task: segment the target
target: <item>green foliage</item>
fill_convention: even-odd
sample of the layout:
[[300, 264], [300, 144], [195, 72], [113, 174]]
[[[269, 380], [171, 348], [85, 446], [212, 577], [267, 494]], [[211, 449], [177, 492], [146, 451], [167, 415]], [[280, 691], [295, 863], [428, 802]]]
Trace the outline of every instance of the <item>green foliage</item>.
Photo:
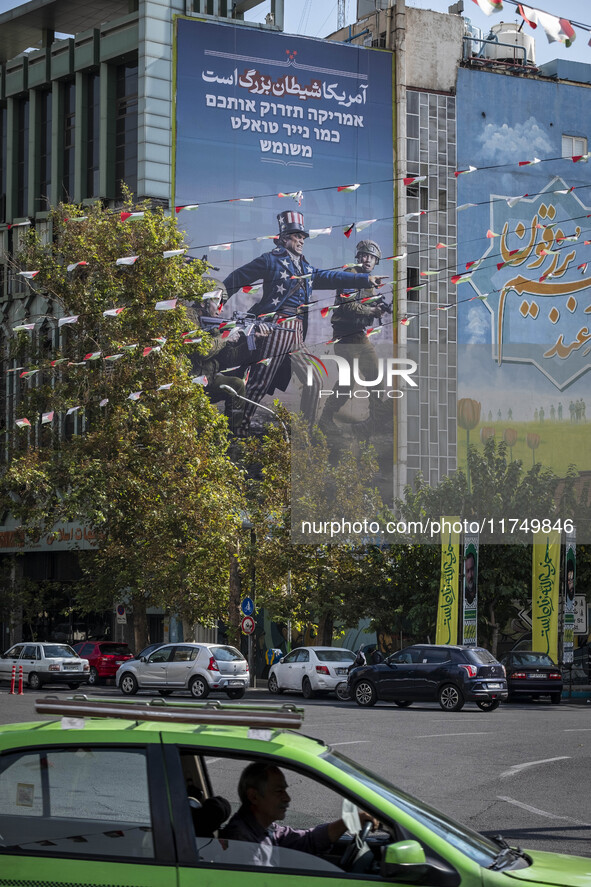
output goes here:
[[[85, 220], [79, 207], [61, 206], [52, 212], [53, 242], [45, 245], [32, 229], [18, 258], [21, 268], [40, 270], [32, 285], [38, 301], [44, 297], [47, 315], [78, 315], [78, 323], [63, 326], [58, 349], [54, 319], [43, 324], [39, 335], [26, 346], [21, 335], [16, 346], [23, 363], [35, 362], [41, 371], [22, 385], [20, 414], [28, 416], [34, 429], [11, 432], [10, 461], [1, 478], [0, 500], [32, 534], [61, 520], [78, 521], [94, 530], [100, 538], [99, 549], [79, 555], [86, 579], [78, 591], [78, 605], [89, 611], [108, 606], [128, 588], [147, 606], [168, 607], [191, 621], [217, 619], [228, 605], [228, 547], [240, 524], [242, 507], [242, 476], [227, 456], [228, 440], [226, 420], [211, 404], [200, 386], [191, 382], [190, 349], [183, 336], [194, 324], [180, 300], [175, 310], [155, 311], [155, 302], [173, 298], [190, 302], [212, 287], [204, 263], [163, 257], [163, 252], [184, 247], [174, 219], [146, 206], [128, 208], [146, 213], [142, 219], [126, 220], [98, 205], [84, 210]], [[116, 258], [139, 255], [134, 266], [116, 266]], [[40, 414], [55, 409], [53, 425], [40, 425]], [[79, 407], [74, 419], [63, 420], [66, 408]], [[118, 316], [102, 316], [105, 310], [125, 308]], [[88, 262], [69, 272], [67, 266], [76, 262]], [[102, 354], [98, 360], [84, 359], [94, 351]], [[130, 401], [129, 394], [142, 391], [140, 400]], [[103, 359], [116, 353], [124, 356], [112, 362]], [[66, 358], [52, 368], [52, 360]], [[155, 349], [144, 356], [144, 347]]]

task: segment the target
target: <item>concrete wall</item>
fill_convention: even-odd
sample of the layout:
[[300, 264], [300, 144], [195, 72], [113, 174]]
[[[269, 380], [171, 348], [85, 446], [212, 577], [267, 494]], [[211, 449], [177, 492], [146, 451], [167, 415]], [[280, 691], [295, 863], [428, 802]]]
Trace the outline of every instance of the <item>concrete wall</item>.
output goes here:
[[433, 12], [433, 11], [408, 7], [406, 11], [406, 86], [431, 90], [455, 92], [457, 71], [462, 55], [462, 39], [464, 32], [464, 21], [461, 16]]
[[170, 199], [172, 191], [171, 177], [172, 167], [172, 90], [173, 15], [185, 13], [184, 0], [140, 0], [138, 60], [139, 64], [138, 173], [138, 197], [147, 196], [164, 200]]

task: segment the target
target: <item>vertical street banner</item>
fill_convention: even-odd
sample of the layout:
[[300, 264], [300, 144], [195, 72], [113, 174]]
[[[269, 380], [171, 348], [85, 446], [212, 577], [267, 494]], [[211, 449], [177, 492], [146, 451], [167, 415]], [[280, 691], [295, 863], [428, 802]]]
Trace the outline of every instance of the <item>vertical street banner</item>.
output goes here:
[[539, 533], [534, 535], [532, 562], [532, 650], [548, 654], [556, 663], [558, 660], [558, 620], [560, 565], [560, 533]]
[[455, 531], [454, 526], [460, 526], [457, 517], [442, 517], [440, 542], [441, 546], [441, 570], [435, 641], [436, 644], [452, 645], [457, 643], [458, 607], [459, 572], [459, 543], [460, 533]]
[[478, 558], [479, 538], [478, 534], [473, 535], [465, 534], [464, 541], [463, 564], [463, 644], [467, 646], [477, 646], [477, 609], [478, 601], [477, 597], [478, 583]]
[[575, 609], [576, 577], [576, 533], [574, 531], [566, 535], [565, 544], [565, 569], [564, 600], [563, 635], [562, 662], [566, 665], [573, 665], [574, 643]]

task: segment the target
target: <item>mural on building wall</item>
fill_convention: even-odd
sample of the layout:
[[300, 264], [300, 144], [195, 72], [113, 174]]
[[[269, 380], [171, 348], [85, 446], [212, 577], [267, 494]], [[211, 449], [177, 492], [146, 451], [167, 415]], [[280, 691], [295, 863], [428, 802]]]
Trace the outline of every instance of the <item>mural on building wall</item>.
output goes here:
[[[181, 19], [176, 22], [175, 160], [174, 199], [180, 226], [187, 231], [191, 256], [208, 259], [213, 286], [209, 298], [196, 308], [202, 326], [214, 333], [223, 322], [224, 348], [208, 361], [195, 359], [195, 371], [207, 378], [206, 390], [215, 402], [225, 401], [231, 428], [240, 438], [256, 432], [269, 418], [268, 412], [229, 396], [224, 384], [253, 401], [270, 407], [277, 397], [311, 425], [319, 421], [339, 459], [343, 442], [381, 438], [384, 457], [381, 472], [391, 496], [392, 484], [394, 399], [370, 391], [392, 355], [393, 329], [393, 191], [392, 53], [251, 28]], [[368, 283], [369, 275], [381, 275], [386, 282], [377, 290]], [[353, 327], [342, 320], [350, 305], [355, 305]], [[340, 397], [330, 396], [338, 375]]]
[[[581, 472], [591, 472], [589, 429], [591, 346], [591, 266], [587, 266], [591, 236], [591, 174], [586, 162], [574, 162], [567, 146], [587, 138], [591, 93], [587, 88], [460, 69], [458, 80], [458, 123], [459, 167], [476, 166], [476, 172], [458, 178], [458, 204], [473, 204], [458, 213], [458, 273], [466, 273], [469, 279], [458, 285], [458, 398], [471, 400], [481, 405], [476, 424], [470, 425], [470, 443], [478, 444], [492, 436], [507, 443], [511, 459], [521, 459], [526, 469], [539, 462], [564, 478], [571, 464]], [[466, 430], [458, 429], [458, 464], [466, 464]]]

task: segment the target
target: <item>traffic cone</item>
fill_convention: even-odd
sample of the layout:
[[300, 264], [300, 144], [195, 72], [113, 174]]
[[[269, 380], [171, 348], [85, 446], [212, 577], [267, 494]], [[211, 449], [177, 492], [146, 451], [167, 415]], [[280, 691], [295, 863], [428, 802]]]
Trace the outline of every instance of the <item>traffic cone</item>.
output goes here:
[[18, 691], [18, 695], [23, 695], [23, 669], [22, 665], [19, 665], [19, 672]]
[[14, 695], [15, 693], [15, 688], [16, 670], [16, 666], [14, 663], [12, 667], [11, 683], [10, 694], [8, 695]]

